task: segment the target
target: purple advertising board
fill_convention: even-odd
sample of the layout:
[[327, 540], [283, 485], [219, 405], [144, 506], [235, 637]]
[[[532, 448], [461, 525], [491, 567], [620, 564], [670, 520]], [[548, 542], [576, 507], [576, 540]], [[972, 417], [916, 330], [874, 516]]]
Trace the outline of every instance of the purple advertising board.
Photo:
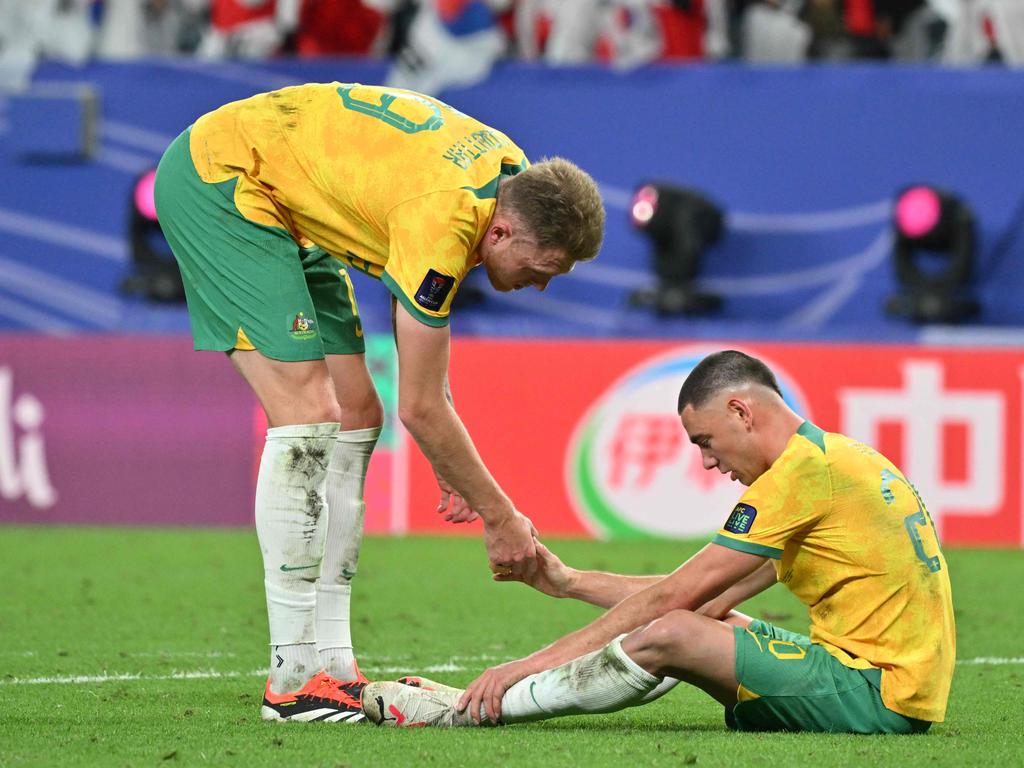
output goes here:
[[254, 420], [255, 400], [223, 354], [193, 352], [189, 338], [80, 336], [63, 339], [29, 335], [0, 335], [0, 523], [49, 524], [249, 525], [252, 520]]

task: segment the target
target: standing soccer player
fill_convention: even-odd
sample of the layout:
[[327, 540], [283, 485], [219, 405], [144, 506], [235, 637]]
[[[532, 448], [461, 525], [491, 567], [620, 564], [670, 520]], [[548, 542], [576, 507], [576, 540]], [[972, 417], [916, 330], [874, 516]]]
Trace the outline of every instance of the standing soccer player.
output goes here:
[[[393, 683], [374, 683], [363, 692], [368, 718], [391, 725], [471, 725], [483, 721], [524, 722], [571, 714], [608, 712], [654, 700], [681, 680], [702, 689], [724, 705], [727, 723], [732, 729], [893, 733], [921, 732], [944, 719], [955, 659], [955, 628], [948, 572], [930, 516], [916, 490], [890, 461], [870, 447], [839, 434], [826, 433], [792, 411], [784, 401], [774, 376], [763, 363], [737, 351], [710, 354], [694, 368], [681, 388], [678, 407], [686, 433], [701, 450], [705, 469], [725, 473], [749, 487], [711, 543], [668, 576], [630, 576], [573, 570], [538, 543], [540, 569], [527, 575], [498, 576], [499, 580], [524, 580], [550, 595], [576, 598], [609, 609], [600, 619], [525, 658], [487, 670], [464, 691], [443, 687], [430, 690]], [[733, 607], [780, 581], [809, 608], [810, 636], [793, 633], [735, 612]]]
[[155, 191], [160, 223], [181, 268], [196, 349], [226, 351], [265, 409], [269, 425], [256, 488], [256, 526], [263, 557], [271, 649], [263, 718], [355, 722], [363, 718], [358, 699], [365, 681], [357, 668], [349, 626], [350, 583], [356, 572], [363, 527], [363, 486], [368, 463], [383, 421], [382, 407], [365, 365], [362, 332], [348, 269], [355, 268], [381, 280], [392, 294], [399, 372], [399, 416], [435, 469], [441, 492], [440, 510], [457, 523], [481, 516], [491, 568], [521, 573], [535, 561], [534, 529], [490, 475], [447, 397], [450, 305], [468, 270], [482, 263], [496, 290], [544, 289], [551, 279], [596, 256], [603, 236], [604, 210], [594, 180], [570, 162], [558, 158], [531, 165], [510, 138], [439, 101], [413, 92], [332, 82], [291, 87], [229, 104], [200, 118], [173, 142], [160, 162]]

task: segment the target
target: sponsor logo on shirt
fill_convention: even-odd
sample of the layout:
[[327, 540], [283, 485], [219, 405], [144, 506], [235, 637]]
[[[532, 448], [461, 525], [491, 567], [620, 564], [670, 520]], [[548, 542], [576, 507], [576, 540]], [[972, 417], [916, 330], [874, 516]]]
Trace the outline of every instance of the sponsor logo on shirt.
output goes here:
[[743, 503], [739, 503], [734, 508], [727, 521], [724, 526], [724, 530], [736, 534], [748, 534], [756, 517], [757, 511], [753, 506]]
[[454, 286], [455, 280], [454, 276], [444, 275], [430, 268], [415, 295], [415, 302], [429, 311], [439, 311]]

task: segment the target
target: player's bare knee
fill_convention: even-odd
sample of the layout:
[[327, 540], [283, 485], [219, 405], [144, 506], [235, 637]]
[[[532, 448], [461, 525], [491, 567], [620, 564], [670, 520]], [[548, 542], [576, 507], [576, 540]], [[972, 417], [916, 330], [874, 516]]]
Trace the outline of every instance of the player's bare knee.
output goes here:
[[642, 667], [653, 674], [663, 674], [667, 670], [677, 667], [682, 643], [687, 636], [688, 629], [692, 627], [694, 614], [690, 611], [678, 610], [665, 615], [630, 634], [623, 642], [623, 650]]
[[341, 402], [340, 411], [340, 421], [342, 430], [352, 430], [378, 428], [383, 425], [384, 411], [381, 401], [374, 391], [373, 396], [356, 403]]
[[289, 396], [287, 388], [282, 391], [283, 397], [279, 398], [277, 405], [296, 423], [340, 423], [342, 416], [342, 410], [325, 369], [314, 369], [307, 378], [291, 383], [294, 388]]

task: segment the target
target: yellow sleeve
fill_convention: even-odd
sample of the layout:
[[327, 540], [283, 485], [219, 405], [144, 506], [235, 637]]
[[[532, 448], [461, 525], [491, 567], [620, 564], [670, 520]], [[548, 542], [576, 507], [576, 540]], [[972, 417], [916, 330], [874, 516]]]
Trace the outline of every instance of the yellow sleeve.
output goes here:
[[451, 302], [459, 285], [475, 261], [474, 251], [489, 221], [490, 210], [477, 204], [472, 193], [462, 190], [447, 190], [420, 196], [398, 205], [388, 213], [389, 257], [381, 279], [402, 305], [421, 322], [436, 327], [448, 325]]
[[828, 512], [831, 501], [831, 485], [827, 466], [822, 455], [815, 455], [809, 451], [798, 456], [788, 457], [784, 454], [776, 464], [753, 483], [742, 497], [723, 526], [713, 538], [713, 542], [736, 550], [780, 560], [788, 540], [815, 524]]

